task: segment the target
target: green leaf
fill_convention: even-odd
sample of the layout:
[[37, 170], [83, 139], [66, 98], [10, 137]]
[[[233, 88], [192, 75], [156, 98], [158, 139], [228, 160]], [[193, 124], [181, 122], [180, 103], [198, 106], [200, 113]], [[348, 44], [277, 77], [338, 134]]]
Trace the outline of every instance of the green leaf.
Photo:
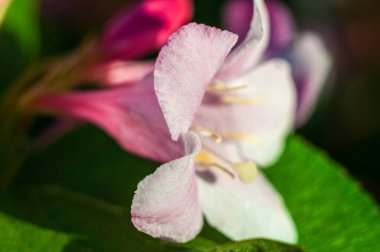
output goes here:
[[296, 223], [299, 233], [299, 243], [303, 245], [307, 251], [323, 252], [328, 251], [341, 252], [354, 251], [380, 251], [380, 217], [379, 208], [371, 197], [364, 191], [359, 183], [350, 177], [346, 170], [328, 158], [326, 154], [317, 149], [300, 137], [294, 136], [289, 139], [285, 153], [275, 166], [266, 170], [267, 175], [283, 196]]
[[40, 35], [38, 15], [38, 1], [32, 0], [13, 0], [8, 9], [5, 18], [4, 23], [2, 28], [11, 35], [15, 38], [24, 54], [30, 57], [36, 56], [40, 48]]
[[21, 251], [26, 252], [42, 251], [55, 252], [64, 251], [62, 250], [71, 237], [62, 233], [55, 232], [47, 229], [41, 228], [36, 226], [16, 219], [0, 213], [0, 245], [1, 251], [13, 252], [17, 252]]
[[216, 247], [209, 252], [302, 252], [306, 251], [302, 247], [290, 245], [274, 241], [262, 239], [252, 239], [254, 240], [249, 240], [237, 242], [230, 242]]

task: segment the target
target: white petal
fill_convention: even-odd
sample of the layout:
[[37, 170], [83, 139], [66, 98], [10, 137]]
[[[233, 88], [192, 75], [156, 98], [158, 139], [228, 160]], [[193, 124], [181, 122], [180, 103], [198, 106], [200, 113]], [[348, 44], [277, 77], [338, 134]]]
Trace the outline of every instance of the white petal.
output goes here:
[[254, 238], [265, 238], [277, 240], [294, 244], [297, 240], [297, 232], [291, 217], [286, 208], [280, 196], [263, 175], [259, 175], [252, 184], [243, 184], [239, 181], [228, 176], [218, 171], [212, 171], [213, 178], [213, 182], [207, 181], [200, 177], [198, 180], [200, 199], [202, 208], [208, 223], [233, 240], [238, 240]]

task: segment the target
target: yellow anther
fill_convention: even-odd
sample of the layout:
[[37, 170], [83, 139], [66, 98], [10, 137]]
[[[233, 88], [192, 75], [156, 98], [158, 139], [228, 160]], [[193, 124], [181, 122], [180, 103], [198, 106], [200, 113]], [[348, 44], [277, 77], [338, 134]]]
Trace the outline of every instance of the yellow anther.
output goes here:
[[195, 131], [199, 134], [206, 137], [210, 137], [213, 138], [216, 143], [221, 143], [223, 139], [221, 135], [221, 134], [218, 133], [213, 131], [199, 126], [197, 126], [193, 127], [194, 132]]
[[244, 183], [249, 184], [247, 183], [252, 183], [255, 179], [257, 177], [258, 171], [256, 164], [253, 162], [240, 162], [238, 163], [233, 163], [233, 167], [236, 172], [238, 175], [240, 180]]
[[248, 84], [236, 85], [226, 85], [224, 84], [220, 81], [215, 81], [213, 84], [208, 87], [208, 91], [215, 92], [226, 92], [240, 90], [245, 88], [249, 86]]
[[248, 98], [237, 96], [226, 96], [222, 97], [223, 102], [228, 103], [235, 104], [252, 105], [256, 104], [262, 101], [263, 99], [263, 97], [259, 96], [258, 97]]
[[238, 132], [227, 132], [223, 133], [223, 135], [224, 137], [229, 139], [239, 141], [243, 141], [251, 143], [259, 147], [261, 144], [261, 143], [260, 139], [259, 139], [254, 136], [250, 134]]
[[213, 167], [218, 169], [224, 172], [228, 175], [233, 178], [235, 177], [234, 174], [222, 165], [220, 164], [218, 159], [215, 156], [204, 151], [201, 151], [196, 157], [196, 161], [201, 165], [205, 166], [206, 167]]

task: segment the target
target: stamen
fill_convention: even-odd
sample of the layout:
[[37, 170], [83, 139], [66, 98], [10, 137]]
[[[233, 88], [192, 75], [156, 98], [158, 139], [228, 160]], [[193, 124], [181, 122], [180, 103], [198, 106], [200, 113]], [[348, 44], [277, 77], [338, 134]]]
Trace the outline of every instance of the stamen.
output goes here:
[[247, 183], [252, 183], [255, 179], [257, 177], [258, 171], [256, 164], [253, 162], [240, 162], [238, 163], [233, 163], [232, 165], [234, 169], [238, 175], [240, 180], [244, 183], [249, 184]]
[[239, 141], [245, 141], [253, 144], [259, 147], [260, 147], [262, 143], [261, 143], [260, 139], [259, 139], [254, 136], [250, 134], [238, 132], [227, 132], [223, 133], [223, 136], [229, 139]]
[[216, 80], [213, 84], [208, 87], [208, 91], [213, 92], [226, 92], [240, 90], [245, 88], [249, 86], [249, 84], [235, 85], [230, 85], [232, 86], [226, 85], [220, 81]]
[[236, 96], [225, 96], [223, 97], [222, 98], [223, 102], [233, 104], [234, 104], [253, 105], [259, 103], [263, 100], [263, 97], [260, 96], [251, 98], [247, 98]]
[[199, 134], [206, 137], [210, 137], [214, 139], [215, 142], [219, 144], [221, 143], [223, 139], [221, 135], [221, 134], [218, 133], [208, 129], [198, 126], [194, 126], [193, 129], [195, 131]]
[[196, 157], [196, 161], [200, 164], [204, 166], [217, 168], [218, 169], [224, 172], [231, 177], [234, 178], [235, 176], [233, 173], [226, 168], [220, 164], [219, 164], [217, 159], [212, 155], [204, 151], [201, 151]]

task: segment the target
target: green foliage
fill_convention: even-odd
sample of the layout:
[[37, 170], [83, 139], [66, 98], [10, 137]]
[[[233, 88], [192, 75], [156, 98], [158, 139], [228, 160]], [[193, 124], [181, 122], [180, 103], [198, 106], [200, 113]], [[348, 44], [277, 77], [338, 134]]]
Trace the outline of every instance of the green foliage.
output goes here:
[[[130, 206], [137, 183], [156, 168], [157, 164], [135, 157], [124, 152], [108, 137], [100, 131], [91, 127], [86, 127], [74, 131], [63, 137], [46, 149], [40, 151], [31, 157], [22, 168], [12, 190], [0, 196], [0, 210], [7, 215], [31, 224], [26, 224], [34, 228], [38, 226], [52, 231], [43, 231], [46, 235], [29, 235], [25, 232], [16, 237], [8, 234], [17, 231], [0, 222], [0, 237], [8, 236], [7, 243], [2, 248], [15, 247], [21, 242], [29, 244], [42, 244], [41, 239], [45, 239], [46, 249], [30, 246], [30, 251], [104, 251], [109, 252], [137, 251], [302, 251], [301, 248], [264, 240], [257, 240], [225, 243], [227, 239], [207, 225], [198, 238], [186, 244], [177, 244], [160, 241], [149, 237], [137, 231], [130, 222]], [[267, 171], [269, 177], [283, 195], [299, 229], [301, 245], [308, 251], [380, 251], [377, 239], [380, 233], [379, 214], [375, 204], [338, 166], [317, 150], [298, 137], [291, 137], [285, 152], [279, 163]], [[56, 238], [60, 242], [50, 242]]]
[[24, 54], [30, 57], [36, 56], [38, 52], [40, 45], [40, 40], [39, 23], [37, 9], [37, 5], [38, 1], [32, 0], [13, 0], [7, 12], [4, 22], [4, 29], [9, 33], [15, 38]]
[[359, 251], [380, 251], [380, 215], [378, 207], [371, 197], [363, 190], [359, 184], [350, 177], [344, 169], [330, 159], [324, 154], [299, 137], [294, 136], [289, 139], [285, 153], [277, 164], [267, 170], [267, 175], [284, 197], [296, 223], [299, 233], [299, 242], [309, 251], [321, 252], [330, 251], [338, 252]]

